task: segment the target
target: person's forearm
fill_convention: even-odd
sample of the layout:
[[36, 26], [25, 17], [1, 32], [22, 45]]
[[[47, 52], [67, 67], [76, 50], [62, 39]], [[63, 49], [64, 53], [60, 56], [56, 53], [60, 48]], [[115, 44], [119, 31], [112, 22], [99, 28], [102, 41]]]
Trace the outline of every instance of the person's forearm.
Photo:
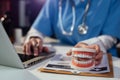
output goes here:
[[117, 43], [117, 39], [114, 37], [106, 35], [102, 35], [104, 36], [99, 36], [98, 39], [101, 40], [101, 41], [106, 49], [108, 50], [109, 49], [115, 44]]
[[109, 49], [110, 49], [115, 43], [116, 45], [117, 39], [111, 36], [106, 35], [102, 35], [102, 36], [97, 37], [86, 40], [82, 41], [83, 42], [89, 44], [98, 44], [103, 52], [105, 52]]

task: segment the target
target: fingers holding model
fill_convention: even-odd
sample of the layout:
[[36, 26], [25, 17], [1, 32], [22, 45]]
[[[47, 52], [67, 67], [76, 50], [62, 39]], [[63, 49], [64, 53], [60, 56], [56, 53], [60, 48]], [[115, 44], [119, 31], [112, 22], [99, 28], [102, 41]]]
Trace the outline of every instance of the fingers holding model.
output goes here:
[[[85, 43], [79, 43], [74, 46], [74, 50], [72, 49], [70, 50], [67, 53], [68, 56], [70, 56], [73, 55], [73, 51], [75, 51], [75, 55], [77, 54], [78, 55], [78, 58], [81, 55], [81, 56], [84, 55], [84, 56], [87, 55], [87, 56], [90, 56], [91, 54], [89, 54], [89, 51], [94, 50], [95, 51], [95, 56], [93, 57], [95, 59], [95, 65], [97, 65], [101, 63], [102, 57], [103, 56], [103, 52], [100, 49], [99, 45], [96, 44], [89, 45]], [[75, 51], [75, 48], [80, 49], [80, 50]], [[79, 52], [76, 51], [82, 51], [82, 52], [80, 52], [80, 55]], [[84, 52], [85, 54], [83, 54]], [[76, 52], [77, 52], [77, 53]], [[76, 57], [76, 56], [75, 57]]]

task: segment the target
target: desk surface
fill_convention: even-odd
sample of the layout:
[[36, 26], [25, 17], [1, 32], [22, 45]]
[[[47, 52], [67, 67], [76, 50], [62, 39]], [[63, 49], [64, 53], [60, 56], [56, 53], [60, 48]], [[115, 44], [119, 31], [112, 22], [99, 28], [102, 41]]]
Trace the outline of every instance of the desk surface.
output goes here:
[[[95, 77], [81, 76], [71, 75], [59, 74], [49, 73], [39, 72], [38, 69], [39, 68], [43, 66], [43, 64], [44, 64], [50, 59], [41, 62], [27, 69], [19, 69], [13, 68], [2, 66], [0, 66], [0, 79], [3, 80], [81, 80], [79, 79], [86, 80], [120, 80], [120, 59], [115, 57], [112, 57], [113, 61], [113, 62], [114, 78], [109, 78], [99, 77]], [[56, 47], [57, 53], [60, 53], [65, 54], [65, 52], [67, 52], [70, 48], [71, 50], [71, 46], [54, 45], [53, 46], [55, 49]]]
[[[71, 75], [59, 74], [49, 73], [39, 72], [38, 69], [39, 68], [49, 60], [47, 60], [45, 61], [36, 65], [29, 68], [28, 71], [33, 74], [41, 80], [47, 80], [45, 79], [49, 80], [47, 79], [52, 80], [71, 80], [75, 79], [76, 80], [80, 80], [80, 78], [83, 80], [89, 80], [87, 79], [92, 80], [107, 80], [105, 79], [110, 80], [114, 80], [112, 79], [117, 80], [119, 80], [120, 78], [120, 59], [115, 57], [112, 57], [113, 61], [114, 76], [116, 78], [110, 78], [96, 77], [91, 77], [83, 76]], [[53, 46], [56, 48], [57, 52], [57, 53], [61, 53], [61, 55], [63, 51], [63, 54], [71, 48], [70, 46]]]

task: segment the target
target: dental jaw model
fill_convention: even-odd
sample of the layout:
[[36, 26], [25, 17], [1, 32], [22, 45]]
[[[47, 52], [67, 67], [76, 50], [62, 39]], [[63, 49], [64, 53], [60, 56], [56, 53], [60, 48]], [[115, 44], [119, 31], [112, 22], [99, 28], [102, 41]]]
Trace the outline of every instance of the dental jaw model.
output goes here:
[[72, 54], [71, 67], [78, 70], [89, 70], [95, 66], [94, 55], [95, 57], [96, 50], [88, 48], [73, 48], [72, 50]]

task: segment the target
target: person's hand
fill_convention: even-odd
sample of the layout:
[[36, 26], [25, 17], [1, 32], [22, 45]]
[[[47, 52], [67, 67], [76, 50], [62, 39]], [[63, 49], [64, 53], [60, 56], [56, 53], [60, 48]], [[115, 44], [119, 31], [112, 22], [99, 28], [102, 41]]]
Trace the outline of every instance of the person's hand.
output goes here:
[[26, 55], [31, 55], [38, 56], [40, 52], [41, 53], [44, 49], [45, 52], [48, 52], [48, 48], [47, 47], [43, 47], [43, 42], [41, 38], [37, 37], [32, 37], [29, 39], [30, 40], [25, 43], [24, 44], [24, 50], [22, 51], [24, 51]]
[[[96, 65], [100, 64], [103, 56], [103, 53], [100, 49], [99, 45], [95, 44], [91, 45], [89, 45], [85, 43], [79, 43], [77, 44], [73, 47], [80, 48], [78, 47], [87, 48], [95, 49], [96, 50], [96, 54], [94, 58], [95, 58], [95, 65]], [[71, 56], [72, 54], [72, 50], [69, 50], [67, 53], [68, 56]]]

